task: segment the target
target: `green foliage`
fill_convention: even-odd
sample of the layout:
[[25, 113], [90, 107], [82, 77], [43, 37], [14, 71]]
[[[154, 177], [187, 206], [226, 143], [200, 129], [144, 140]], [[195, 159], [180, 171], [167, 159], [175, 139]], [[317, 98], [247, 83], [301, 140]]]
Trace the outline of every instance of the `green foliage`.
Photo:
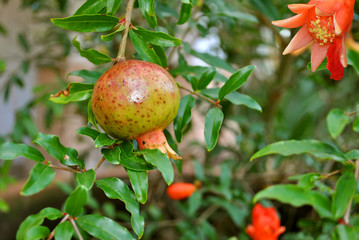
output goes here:
[[205, 140], [207, 147], [208, 151], [211, 151], [216, 145], [218, 140], [219, 134], [220, 129], [222, 125], [224, 117], [223, 112], [218, 108], [213, 108], [207, 113], [205, 121], [205, 133], [204, 131]]
[[42, 190], [50, 184], [55, 176], [55, 171], [50, 167], [46, 165], [41, 163], [37, 163], [33, 168], [30, 173], [30, 175], [22, 190], [21, 189], [21, 194], [26, 196], [28, 195], [32, 195]]

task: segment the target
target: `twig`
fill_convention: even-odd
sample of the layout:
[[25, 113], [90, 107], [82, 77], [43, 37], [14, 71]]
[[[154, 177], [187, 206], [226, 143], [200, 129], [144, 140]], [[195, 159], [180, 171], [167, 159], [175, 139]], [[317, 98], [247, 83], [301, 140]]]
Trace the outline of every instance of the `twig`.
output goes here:
[[[51, 240], [54, 236], [55, 235], [55, 231], [56, 227], [55, 227], [48, 237], [47, 240]], [[64, 217], [59, 223], [60, 224], [64, 222], [69, 218], [69, 214], [66, 214]]]
[[208, 218], [220, 207], [216, 205], [212, 205], [204, 211], [199, 217], [196, 221], [199, 223], [201, 223], [203, 221], [208, 219]]
[[179, 84], [179, 88], [189, 92], [190, 93], [204, 99], [209, 102], [213, 104], [217, 107], [222, 108], [222, 107], [219, 103], [219, 101], [217, 101], [217, 102], [199, 93], [193, 91], [187, 88], [180, 85]]
[[[347, 208], [343, 219], [345, 224], [349, 224], [350, 215], [351, 209], [353, 198], [354, 197], [352, 197], [349, 204]], [[357, 159], [355, 163], [355, 178], [356, 182], [357, 182], [359, 175], [359, 159]]]
[[325, 178], [328, 178], [339, 173], [343, 171], [343, 169], [339, 169], [341, 170], [337, 170], [326, 174], [321, 175]]
[[54, 168], [55, 169], [71, 172], [76, 173], [82, 173], [82, 171], [76, 170], [70, 168], [66, 168], [52, 165], [51, 164], [47, 166]]
[[95, 168], [94, 169], [95, 172], [98, 170], [105, 160], [105, 156], [104, 158], [103, 156], [97, 164]]
[[73, 227], [79, 238], [79, 240], [83, 240], [83, 238], [80, 232], [79, 231], [79, 230], [73, 218], [71, 216], [70, 221], [73, 226]]
[[125, 23], [125, 27], [120, 43], [119, 51], [117, 57], [115, 61], [117, 62], [125, 60], [125, 53], [127, 41], [128, 32], [131, 24], [131, 18], [133, 6], [134, 4], [134, 0], [128, 0], [127, 6], [126, 8]]

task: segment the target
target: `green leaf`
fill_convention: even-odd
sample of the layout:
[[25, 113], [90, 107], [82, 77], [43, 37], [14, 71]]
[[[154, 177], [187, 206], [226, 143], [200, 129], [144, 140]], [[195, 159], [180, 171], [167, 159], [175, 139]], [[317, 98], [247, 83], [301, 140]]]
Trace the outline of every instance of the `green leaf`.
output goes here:
[[99, 133], [100, 131], [98, 127], [97, 122], [97, 121], [93, 113], [91, 105], [91, 99], [90, 99], [87, 106], [88, 118], [88, 122], [92, 124], [97, 130]]
[[151, 27], [153, 28], [157, 26], [157, 21], [154, 4], [154, 0], [138, 0], [138, 2], [141, 12], [143, 16]]
[[115, 17], [99, 14], [87, 14], [85, 15], [77, 15], [64, 18], [55, 18], [51, 19], [52, 23], [57, 26], [67, 30], [82, 32], [103, 32], [111, 30], [119, 21], [119, 19]]
[[332, 212], [335, 218], [342, 218], [352, 198], [355, 193], [356, 187], [356, 181], [353, 172], [349, 171], [347, 171], [341, 176], [337, 182], [335, 192], [333, 196], [332, 207]]
[[258, 102], [254, 100], [254, 99], [247, 95], [242, 94], [237, 92], [233, 92], [225, 96], [225, 99], [236, 105], [243, 105], [249, 108], [262, 112], [262, 109]]
[[12, 160], [20, 156], [24, 156], [26, 158], [39, 162], [41, 162], [45, 160], [41, 152], [34, 148], [25, 144], [18, 144], [10, 142], [6, 142], [0, 145], [0, 159], [7, 160]]
[[96, 181], [96, 185], [103, 190], [107, 197], [111, 199], [118, 199], [125, 203], [125, 207], [131, 214], [131, 224], [135, 233], [137, 234], [140, 239], [143, 234], [144, 230], [144, 218], [140, 215], [139, 210], [139, 204], [133, 192], [129, 188], [122, 180], [115, 178], [107, 178], [105, 179], [101, 179]]
[[227, 95], [232, 92], [236, 91], [239, 88], [246, 82], [248, 78], [254, 70], [255, 68], [255, 66], [251, 65], [244, 67], [232, 75], [231, 76], [221, 88], [219, 92], [219, 100], [221, 100]]
[[357, 235], [354, 227], [349, 226], [342, 224], [338, 224], [334, 229], [334, 231], [332, 235], [332, 239], [335, 240], [352, 240], [357, 239]]
[[90, 190], [91, 189], [96, 178], [96, 174], [94, 170], [92, 169], [90, 169], [85, 172], [81, 173], [77, 173], [76, 175], [76, 179], [79, 185], [81, 185], [87, 189], [88, 190]]
[[50, 230], [47, 227], [43, 226], [34, 226], [26, 232], [24, 239], [25, 240], [43, 239], [46, 239], [49, 234], [50, 234]]
[[179, 46], [181, 43], [181, 39], [176, 38], [169, 35], [163, 32], [157, 31], [150, 31], [144, 28], [140, 27], [137, 27], [132, 30], [135, 32], [139, 35], [146, 41], [151, 44], [164, 47], [170, 47]]
[[95, 147], [97, 148], [105, 146], [110, 146], [117, 142], [119, 140], [115, 139], [114, 139], [110, 137], [105, 133], [101, 133], [96, 137], [95, 142]]
[[37, 214], [28, 216], [21, 224], [17, 232], [16, 236], [16, 240], [24, 240], [27, 233], [30, 229], [36, 226], [40, 226], [43, 222], [46, 217], [50, 220], [54, 220], [62, 217], [63, 216], [61, 211], [57, 209], [48, 207], [48, 208], [43, 209], [38, 213]]
[[82, 135], [88, 136], [92, 138], [94, 141], [100, 133], [96, 130], [88, 127], [82, 127], [78, 129], [77, 129], [76, 133]]
[[69, 93], [67, 96], [62, 93], [57, 96], [57, 94], [55, 95], [51, 95], [50, 98], [51, 101], [60, 104], [66, 104], [72, 102], [83, 101], [87, 100], [91, 98], [94, 85], [95, 84], [75, 83], [70, 83], [67, 88]]
[[7, 202], [6, 202], [2, 199], [0, 197], [0, 212], [8, 213], [10, 209], [10, 208]]
[[107, 0], [107, 13], [105, 14], [110, 15], [114, 15], [119, 8], [121, 4], [122, 0]]
[[299, 186], [306, 190], [310, 190], [315, 186], [315, 182], [320, 179], [321, 179], [321, 175], [318, 173], [309, 173], [305, 174], [292, 176], [287, 179], [292, 180], [298, 180], [298, 186]]
[[1, 60], [0, 58], [0, 74], [4, 72], [6, 68], [6, 61], [5, 60]]
[[152, 170], [155, 168], [154, 167], [142, 158], [137, 155], [139, 154], [134, 152], [134, 147], [131, 142], [127, 141], [125, 141], [119, 146], [120, 148], [120, 164], [124, 166], [125, 168], [130, 169], [136, 171], [145, 171]]
[[104, 155], [105, 159], [112, 163], [112, 164], [117, 165], [121, 163], [121, 159], [120, 155], [121, 151], [119, 146], [115, 146], [117, 147], [109, 148], [105, 148], [101, 149], [101, 153]]
[[217, 72], [216, 70], [208, 69], [202, 74], [198, 82], [198, 85], [196, 89], [193, 90], [200, 90], [205, 89], [214, 78]]
[[141, 58], [142, 60], [151, 62], [161, 65], [161, 61], [157, 55], [152, 47], [150, 47], [148, 43], [139, 35], [133, 31], [129, 31], [129, 34], [132, 42], [137, 52]]
[[173, 181], [174, 177], [174, 173], [173, 168], [169, 159], [168, 156], [157, 149], [144, 149], [137, 152], [138, 154], [142, 154], [143, 155], [145, 160], [149, 163], [156, 167], [161, 173], [167, 184], [170, 185]]
[[350, 160], [354, 160], [359, 158], [359, 150], [357, 149], [353, 149], [355, 150], [352, 150], [346, 153], [345, 154], [346, 159]]
[[355, 132], [359, 132], [359, 117], [357, 117], [354, 121], [352, 126], [352, 130]]
[[289, 140], [287, 141], [282, 141], [275, 143], [269, 145], [255, 153], [250, 159], [251, 161], [257, 158], [268, 155], [273, 154], [279, 154], [285, 156], [295, 155], [300, 154], [311, 154], [318, 158], [323, 159], [332, 159], [341, 162], [346, 163], [345, 155], [340, 151], [331, 145], [326, 143], [315, 140]]
[[255, 0], [250, 0], [250, 1], [257, 11], [265, 15], [271, 19], [273, 20], [281, 18], [281, 17], [277, 9], [273, 3], [274, 2], [269, 1]]
[[173, 127], [174, 125], [174, 131], [176, 139], [179, 143], [182, 141], [184, 127], [191, 121], [191, 111], [195, 104], [195, 100], [193, 96], [191, 95], [186, 95], [181, 99], [179, 109], [176, 117], [174, 120]]
[[189, 197], [188, 202], [188, 214], [191, 216], [195, 216], [196, 214], [196, 212], [200, 207], [202, 203], [202, 192], [200, 191], [196, 191]]
[[35, 137], [33, 141], [34, 142], [40, 145], [52, 156], [63, 164], [67, 166], [73, 166], [77, 165], [81, 167], [81, 168], [85, 168], [84, 163], [81, 159], [78, 158], [78, 153], [75, 149], [68, 147], [64, 147], [60, 142], [58, 136], [44, 134], [39, 132]]
[[224, 117], [223, 112], [218, 108], [213, 108], [208, 111], [208, 112], [205, 119], [205, 124], [204, 133], [207, 150], [210, 151], [216, 146], [218, 140], [220, 129], [222, 125]]
[[206, 63], [210, 65], [210, 66], [217, 67], [224, 69], [230, 72], [235, 72], [235, 69], [229, 64], [224, 60], [216, 56], [211, 55], [207, 53], [201, 53], [194, 50], [191, 47], [188, 43], [184, 42], [182, 42], [185, 52], [194, 56], [202, 60]]
[[79, 71], [74, 71], [68, 74], [68, 76], [76, 76], [80, 77], [84, 79], [86, 83], [96, 83], [99, 78], [100, 78], [103, 73], [103, 72], [98, 71], [84, 70], [77, 70]]
[[95, 14], [96, 14], [100, 12], [101, 10], [107, 6], [107, 0], [88, 0], [78, 9], [77, 10], [74, 15]]
[[354, 69], [357, 74], [359, 74], [359, 53], [357, 51], [353, 50], [350, 49], [347, 54], [348, 65], [351, 65]]
[[18, 41], [20, 45], [23, 49], [25, 52], [29, 52], [30, 51], [30, 47], [29, 42], [26, 35], [23, 33], [19, 33], [18, 36]]
[[159, 58], [161, 62], [161, 66], [164, 68], [166, 68], [168, 66], [168, 62], [165, 50], [164, 51], [163, 47], [155, 45], [152, 45], [152, 47], [156, 54]]
[[37, 163], [33, 168], [30, 173], [30, 175], [23, 188], [20, 193], [25, 196], [32, 195], [42, 190], [50, 184], [54, 178], [56, 173], [55, 173], [54, 169], [48, 166], [41, 163]]
[[183, 24], [187, 22], [191, 16], [192, 8], [192, 0], [188, 0], [190, 1], [182, 1], [181, 9], [180, 10], [180, 15], [177, 24], [179, 25]]
[[[325, 58], [320, 65], [316, 70], [316, 71], [325, 70], [327, 69], [327, 59]], [[311, 66], [311, 62], [310, 61], [307, 65], [308, 70], [312, 70]]]
[[74, 217], [79, 216], [83, 212], [83, 208], [87, 202], [88, 196], [88, 191], [86, 187], [82, 185], [80, 185], [76, 187], [76, 188], [69, 196], [66, 200], [64, 208], [64, 211], [69, 214], [69, 215]]
[[145, 171], [135, 171], [128, 169], [125, 170], [127, 171], [132, 187], [132, 188], [138, 201], [143, 204], [146, 203], [147, 199], [148, 183], [148, 173]]
[[72, 225], [69, 221], [65, 221], [65, 222], [60, 223], [56, 226], [55, 231], [55, 240], [71, 240], [74, 232], [74, 229]]
[[101, 39], [104, 41], [111, 41], [117, 34], [121, 32], [125, 29], [125, 25], [123, 24], [121, 24], [116, 30], [106, 35], [101, 35]]
[[277, 184], [279, 185], [274, 185], [266, 188], [256, 194], [253, 199], [253, 203], [263, 199], [274, 199], [279, 201], [283, 203], [289, 204], [293, 206], [298, 207], [306, 205], [310, 205], [317, 211], [320, 216], [328, 218], [333, 218], [330, 209], [330, 202], [328, 198], [321, 194], [317, 192], [313, 191], [308, 191], [301, 187], [296, 185], [286, 184]]
[[326, 121], [327, 119], [327, 122], [328, 130], [332, 138], [336, 138], [337, 137], [341, 134], [345, 127], [350, 121], [350, 117], [346, 115], [344, 111], [341, 109], [332, 109], [327, 116]]
[[102, 65], [100, 64], [111, 62], [112, 60], [113, 59], [109, 56], [98, 51], [94, 49], [88, 49], [82, 50], [80, 44], [80, 42], [75, 39], [77, 39], [77, 35], [73, 40], [72, 42], [73, 44], [79, 52], [81, 56], [85, 58], [91, 62], [92, 63], [98, 65]]
[[91, 235], [99, 239], [124, 240], [136, 240], [129, 232], [125, 227], [123, 227], [111, 219], [106, 217], [94, 215], [85, 215], [78, 218], [76, 221], [77, 225]]

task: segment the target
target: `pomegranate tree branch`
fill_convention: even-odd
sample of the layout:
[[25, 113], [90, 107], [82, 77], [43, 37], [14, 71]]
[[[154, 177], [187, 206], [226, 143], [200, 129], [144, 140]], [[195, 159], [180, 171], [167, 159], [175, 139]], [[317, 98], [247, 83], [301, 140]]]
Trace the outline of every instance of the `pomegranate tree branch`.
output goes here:
[[213, 104], [217, 107], [222, 108], [222, 107], [219, 103], [219, 101], [217, 101], [217, 102], [197, 92], [195, 92], [187, 88], [180, 85], [179, 84], [179, 88], [184, 90], [203, 99], [204, 99], [209, 102]]
[[74, 218], [70, 217], [70, 221], [73, 226], [73, 227], [79, 238], [79, 240], [83, 240], [83, 238], [80, 232], [79, 231], [79, 230], [74, 220]]
[[103, 156], [97, 164], [95, 168], [94, 169], [95, 173], [97, 171], [105, 160], [105, 159]]
[[[47, 240], [51, 240], [54, 236], [55, 234], [55, 230], [56, 228], [53, 229], [53, 230], [49, 235], [47, 239]], [[69, 214], [66, 214], [64, 217], [59, 223], [60, 224], [64, 222], [69, 218]]]
[[120, 43], [119, 51], [117, 57], [115, 61], [117, 62], [125, 60], [125, 53], [127, 41], [128, 33], [130, 26], [131, 22], [131, 18], [134, 2], [134, 0], [128, 0], [127, 6], [126, 8], [125, 23], [125, 27]]
[[54, 169], [56, 169], [70, 172], [77, 173], [81, 173], [84, 171], [76, 170], [74, 169], [61, 167], [52, 165], [51, 163], [50, 165], [47, 165], [50, 167]]
[[[354, 197], [352, 197], [348, 206], [346, 210], [345, 214], [343, 218], [345, 224], [349, 224], [349, 221], [351, 209], [353, 198]], [[356, 182], [357, 182], [359, 175], [359, 159], [357, 159], [355, 163], [355, 178]]]

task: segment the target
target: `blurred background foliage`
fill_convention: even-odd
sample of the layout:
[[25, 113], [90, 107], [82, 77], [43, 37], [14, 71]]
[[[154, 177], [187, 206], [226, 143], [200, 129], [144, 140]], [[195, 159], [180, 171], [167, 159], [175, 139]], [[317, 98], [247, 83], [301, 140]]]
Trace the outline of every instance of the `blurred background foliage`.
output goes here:
[[[289, 182], [288, 176], [312, 172], [328, 173], [336, 169], [336, 163], [318, 160], [308, 155], [290, 157], [272, 156], [264, 161], [248, 162], [253, 153], [273, 142], [292, 139], [317, 139], [340, 146], [343, 152], [354, 148], [359, 144], [358, 129], [356, 125], [358, 96], [359, 53], [348, 47], [349, 65], [342, 80], [336, 82], [329, 79], [329, 71], [323, 70], [312, 73], [307, 67], [310, 57], [308, 49], [298, 56], [280, 54], [298, 29], [288, 30], [280, 29], [272, 25], [271, 21], [285, 18], [293, 15], [286, 6], [294, 1], [273, 0], [194, 0], [191, 19], [185, 25], [176, 25], [179, 14], [179, 1], [165, 1], [159, 0], [154, 2], [159, 25], [154, 29], [166, 32], [183, 40], [183, 45], [166, 50], [170, 71], [175, 75], [188, 66], [221, 67], [221, 74], [228, 77], [233, 70], [248, 65], [255, 65], [256, 69], [240, 92], [249, 95], [259, 103], [263, 111], [258, 111], [224, 101], [222, 105], [225, 118], [218, 145], [213, 151], [207, 152], [203, 139], [190, 137], [199, 133], [195, 126], [203, 123], [204, 115], [212, 105], [199, 99], [192, 111], [192, 122], [188, 124], [183, 141], [178, 147], [184, 157], [183, 172], [175, 179], [190, 182], [197, 180], [202, 183], [202, 188], [185, 201], [174, 201], [165, 196], [166, 185], [158, 174], [150, 174], [149, 200], [141, 209], [147, 226], [143, 239], [249, 239], [244, 230], [250, 221], [251, 199], [256, 192], [270, 185]], [[66, 17], [84, 1], [50, 0], [19, 0], [18, 13], [31, 11], [29, 22], [42, 28], [41, 34], [27, 31], [17, 33], [17, 47], [21, 57], [0, 56], [0, 98], [6, 105], [14, 87], [20, 89], [29, 84], [34, 87], [30, 99], [14, 111], [14, 120], [11, 128], [0, 136], [0, 143], [7, 140], [30, 143], [39, 128], [45, 131], [67, 118], [67, 107], [85, 121], [87, 104], [80, 102], [73, 107], [56, 104], [48, 100], [49, 94], [65, 88], [69, 81], [67, 61], [77, 57], [78, 53], [70, 43], [75, 34], [56, 27], [49, 22], [50, 17]], [[28, 198], [11, 195], [26, 178], [28, 168], [24, 167], [25, 161], [1, 161], [0, 176], [0, 228], [7, 236], [3, 239], [13, 239], [19, 224], [27, 215], [38, 212], [42, 203], [60, 208], [65, 198], [74, 188], [73, 179], [58, 180], [56, 186], [45, 192]], [[281, 239], [328, 239], [335, 223], [328, 221], [318, 221], [318, 216], [311, 207], [296, 208], [274, 201], [262, 201], [264, 205], [277, 207], [287, 231]], [[89, 212], [99, 212], [129, 227], [129, 216], [122, 205], [107, 199], [99, 190], [94, 190], [85, 210]], [[94, 48], [116, 57], [120, 36], [116, 36], [114, 41], [104, 42], [98, 33], [81, 34], [82, 48]], [[342, 134], [334, 140], [327, 131], [327, 114], [334, 108], [341, 109], [350, 115], [347, 126]], [[26, 78], [31, 68], [52, 70], [55, 81], [42, 83], [36, 79]], [[11, 21], [0, 17], [0, 38], [6, 38], [13, 33]], [[139, 9], [134, 9], [133, 25], [152, 29], [141, 15]], [[355, 9], [352, 31], [352, 37], [359, 42], [358, 4]], [[202, 72], [193, 70], [187, 74], [182, 74], [176, 79], [185, 84], [191, 76], [199, 77]], [[335, 181], [328, 179], [316, 186], [329, 192]], [[217, 74], [211, 87], [221, 86], [224, 77]], [[130, 44], [126, 53], [128, 58], [138, 57]], [[93, 69], [101, 73], [111, 65], [107, 64]], [[123, 17], [125, 6], [123, 2], [117, 15]], [[0, 8], [4, 9], [11, 1], [2, 0]], [[89, 149], [84, 148], [79, 154], [88, 156]], [[7, 113], [0, 108], [1, 119]], [[47, 226], [54, 226], [55, 222], [47, 221]], [[15, 98], [22, 98], [20, 91]], [[354, 221], [359, 222], [358, 216], [354, 216]], [[73, 138], [79, 138], [73, 131]]]

